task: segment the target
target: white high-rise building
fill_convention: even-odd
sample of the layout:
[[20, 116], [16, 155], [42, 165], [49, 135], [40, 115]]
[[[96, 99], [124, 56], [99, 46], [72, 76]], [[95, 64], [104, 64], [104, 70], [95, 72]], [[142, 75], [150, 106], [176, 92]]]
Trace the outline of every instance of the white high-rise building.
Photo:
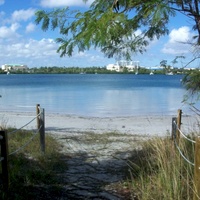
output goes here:
[[2, 70], [6, 72], [10, 71], [11, 70], [16, 70], [14, 71], [20, 70], [24, 70], [28, 69], [27, 65], [15, 64], [5, 64], [1, 66]]

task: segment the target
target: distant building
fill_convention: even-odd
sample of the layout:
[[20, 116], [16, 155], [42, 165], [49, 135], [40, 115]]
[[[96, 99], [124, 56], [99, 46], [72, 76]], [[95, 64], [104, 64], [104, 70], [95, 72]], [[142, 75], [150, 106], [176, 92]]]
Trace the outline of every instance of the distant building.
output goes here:
[[108, 64], [106, 67], [107, 70], [113, 71], [122, 72], [125, 67], [128, 71], [133, 71], [138, 69], [139, 65], [139, 61], [125, 61], [121, 60], [119, 61], [118, 61], [114, 64]]
[[106, 67], [106, 69], [111, 71], [115, 71], [119, 72], [120, 70], [120, 66], [117, 64], [108, 64]]
[[3, 65], [2, 66], [2, 70], [6, 72], [13, 70], [15, 71], [20, 70], [27, 70], [28, 69], [27, 65], [15, 64], [5, 64]]

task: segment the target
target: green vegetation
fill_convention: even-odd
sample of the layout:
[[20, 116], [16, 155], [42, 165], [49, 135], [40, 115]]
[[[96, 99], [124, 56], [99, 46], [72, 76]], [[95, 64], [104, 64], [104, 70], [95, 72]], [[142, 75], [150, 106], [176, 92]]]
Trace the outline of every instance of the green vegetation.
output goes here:
[[[61, 180], [58, 180], [56, 174], [64, 170], [64, 164], [63, 159], [64, 155], [59, 154], [59, 149], [60, 147], [56, 140], [51, 137], [47, 135], [46, 138], [46, 153], [44, 154], [41, 153], [40, 148], [39, 135], [37, 134], [35, 138], [25, 148], [18, 152], [9, 156], [9, 166], [10, 186], [7, 195], [2, 191], [2, 187], [0, 187], [0, 199], [11, 199], [9, 200], [17, 199], [22, 200], [33, 199], [37, 199], [39, 194], [43, 200], [46, 196], [48, 200], [50, 196], [53, 198], [54, 196], [59, 197], [61, 189], [59, 186]], [[29, 131], [20, 131], [13, 134], [8, 135], [8, 139], [9, 153], [14, 152], [26, 143], [32, 137], [33, 133]], [[9, 129], [8, 132], [12, 132], [12, 129]], [[44, 185], [49, 186], [44, 188]]]
[[[130, 162], [131, 176], [131, 181], [125, 185], [129, 185], [129, 187], [135, 199], [150, 200], [148, 199], [177, 200], [181, 200], [192, 199], [194, 190], [193, 189], [193, 176], [194, 166], [186, 162], [180, 155], [173, 142], [170, 138], [156, 138], [148, 141], [143, 144], [142, 150], [136, 152], [136, 154]], [[190, 161], [194, 162], [194, 149], [192, 143], [185, 140], [180, 141], [180, 147], [184, 154]]]
[[[168, 26], [170, 21], [178, 14], [182, 14], [190, 19], [190, 23], [196, 34], [191, 42], [189, 41], [190, 44], [196, 45], [200, 45], [200, 29], [199, 20], [200, 16], [199, 11], [199, 0], [177, 0], [173, 1], [157, 0], [150, 0], [146, 1], [136, 0], [113, 0], [109, 1], [99, 0], [95, 0], [87, 10], [83, 12], [72, 10], [69, 7], [65, 8], [42, 11], [41, 10], [36, 12], [36, 24], [41, 24], [42, 31], [46, 31], [49, 29], [60, 31], [60, 37], [56, 39], [60, 46], [57, 51], [61, 57], [66, 55], [71, 56], [77, 49], [80, 53], [91, 48], [98, 48], [108, 57], [115, 57], [113, 56], [129, 59], [131, 59], [133, 53], [140, 53], [144, 52], [150, 41], [156, 38], [159, 39], [161, 36], [169, 34], [169, 30]], [[137, 30], [141, 30], [141, 34], [138, 34]], [[86, 2], [89, 0], [81, 0]]]
[[105, 68], [107, 67], [88, 67], [84, 68], [76, 67], [58, 67], [54, 66], [52, 67], [45, 67], [35, 68], [31, 68], [27, 71], [30, 73], [41, 74], [78, 74], [83, 73], [92, 74], [99, 73], [97, 74], [113, 73]]

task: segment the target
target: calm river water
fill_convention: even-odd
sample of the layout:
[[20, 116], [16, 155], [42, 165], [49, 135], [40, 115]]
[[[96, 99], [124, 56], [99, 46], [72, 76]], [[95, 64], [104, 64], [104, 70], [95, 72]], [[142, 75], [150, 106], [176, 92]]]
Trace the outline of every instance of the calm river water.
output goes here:
[[0, 75], [0, 95], [3, 95], [0, 99], [0, 110], [5, 111], [17, 111], [24, 112], [35, 111], [35, 105], [39, 103], [44, 108], [46, 112], [51, 113], [70, 114], [84, 116], [108, 117], [125, 116], [148, 115], [172, 115], [176, 114], [178, 109], [183, 107], [182, 101], [183, 97], [186, 92], [181, 83], [182, 75], [176, 75], [171, 76], [163, 75], [125, 75], [115, 74], [109, 75], [91, 74], [61, 74], [63, 75], [55, 74], [51, 75], [47, 74], [41, 75], [35, 75], [31, 74], [27, 75]]

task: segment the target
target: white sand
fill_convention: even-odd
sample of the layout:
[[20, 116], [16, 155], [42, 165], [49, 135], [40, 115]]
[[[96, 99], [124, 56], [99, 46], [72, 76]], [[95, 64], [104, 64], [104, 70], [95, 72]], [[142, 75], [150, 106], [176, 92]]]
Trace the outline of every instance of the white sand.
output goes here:
[[[45, 131], [57, 134], [75, 134], [85, 132], [103, 133], [104, 132], [115, 132], [131, 134], [138, 135], [153, 135], [164, 136], [171, 133], [172, 122], [172, 118], [177, 116], [144, 116], [122, 117], [109, 117], [105, 118], [91, 117], [84, 117], [71, 115], [51, 114], [45, 113]], [[34, 121], [33, 119], [36, 117], [36, 113], [30, 113], [2, 112], [0, 115], [0, 122], [1, 126], [10, 127], [20, 128], [25, 125], [24, 129], [36, 129], [36, 118]], [[182, 116], [182, 125], [181, 130], [186, 133], [189, 131], [199, 131], [198, 121], [195, 116]], [[29, 123], [32, 119], [33, 122]]]

